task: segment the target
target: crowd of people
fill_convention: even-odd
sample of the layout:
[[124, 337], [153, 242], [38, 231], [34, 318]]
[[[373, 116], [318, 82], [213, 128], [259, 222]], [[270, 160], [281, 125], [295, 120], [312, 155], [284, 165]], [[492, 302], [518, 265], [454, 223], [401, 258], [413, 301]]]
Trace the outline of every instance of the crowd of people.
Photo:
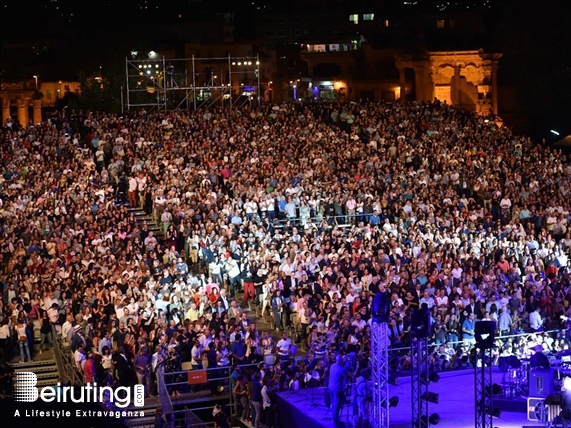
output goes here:
[[[390, 335], [393, 370], [407, 369], [411, 312], [425, 304], [431, 313], [434, 366], [449, 368], [469, 364], [469, 353], [474, 341], [474, 323], [488, 319], [497, 321], [498, 337], [527, 332], [554, 353], [570, 345], [564, 318], [570, 315], [569, 255], [571, 248], [571, 160], [562, 152], [513, 133], [508, 127], [437, 101], [430, 103], [365, 102], [342, 104], [325, 101], [164, 112], [133, 112], [122, 116], [98, 112], [57, 111], [49, 120], [36, 124], [6, 123], [1, 134], [0, 206], [3, 298], [0, 302], [2, 357], [11, 361], [17, 342], [22, 362], [33, 358], [33, 320], [40, 322], [41, 348], [52, 345], [52, 325], [71, 347], [86, 381], [146, 384], [148, 394], [156, 394], [156, 374], [180, 371], [184, 362], [195, 368], [261, 364], [251, 377], [267, 388], [291, 388], [317, 370], [322, 383], [336, 354], [354, 355], [365, 369], [370, 351], [371, 303], [376, 292], [391, 293]], [[527, 352], [525, 340], [500, 340], [498, 354]], [[267, 403], [235, 409], [248, 418], [253, 408], [256, 428], [272, 418], [261, 419]], [[273, 331], [258, 331], [251, 309], [271, 317]], [[157, 235], [129, 207], [142, 209], [162, 227]], [[297, 345], [306, 349], [309, 361], [295, 365], [289, 360]], [[266, 369], [283, 377], [275, 386], [275, 376], [260, 376]], [[170, 387], [170, 394], [180, 394], [180, 387]]]

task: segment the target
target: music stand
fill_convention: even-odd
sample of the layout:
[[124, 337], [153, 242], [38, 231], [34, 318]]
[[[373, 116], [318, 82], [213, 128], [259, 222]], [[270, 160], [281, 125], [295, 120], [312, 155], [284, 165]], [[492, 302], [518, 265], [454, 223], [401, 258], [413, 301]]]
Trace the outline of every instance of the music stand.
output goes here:
[[315, 389], [320, 380], [320, 375], [318, 374], [320, 373], [315, 370], [313, 370], [312, 374], [311, 374], [309, 382], [310, 382], [314, 381], [311, 388], [311, 404], [309, 408], [310, 409], [314, 407], [318, 407], [321, 405], [315, 401]]

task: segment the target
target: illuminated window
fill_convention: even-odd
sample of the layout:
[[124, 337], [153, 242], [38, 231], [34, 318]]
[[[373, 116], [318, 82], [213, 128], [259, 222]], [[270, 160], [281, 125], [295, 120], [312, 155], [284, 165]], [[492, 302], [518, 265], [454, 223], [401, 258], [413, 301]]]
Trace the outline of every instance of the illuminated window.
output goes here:
[[372, 14], [363, 14], [363, 20], [366, 21], [373, 21], [374, 19], [374, 14], [370, 13]]
[[384, 20], [383, 23], [383, 27], [388, 28], [389, 26], [389, 20]]
[[349, 21], [355, 24], [358, 24], [359, 20], [359, 15], [357, 14], [350, 14], [349, 17]]
[[436, 27], [439, 28], [444, 28], [445, 26], [445, 20], [444, 20], [438, 19], [440, 20], [436, 20]]

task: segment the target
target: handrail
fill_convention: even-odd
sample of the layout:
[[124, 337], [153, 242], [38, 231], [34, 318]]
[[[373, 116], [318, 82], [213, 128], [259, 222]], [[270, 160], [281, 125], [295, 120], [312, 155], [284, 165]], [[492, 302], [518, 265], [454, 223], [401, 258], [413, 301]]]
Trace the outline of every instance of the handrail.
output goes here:
[[68, 383], [71, 379], [67, 365], [63, 361], [63, 345], [61, 336], [56, 330], [55, 326], [52, 325], [51, 327], [54, 346], [53, 347], [53, 351], [55, 360], [59, 375], [64, 382]]
[[83, 385], [83, 375], [77, 368], [73, 354], [70, 347], [65, 344], [62, 336], [57, 330], [55, 326], [52, 325], [52, 333], [54, 345], [53, 349], [57, 367], [58, 367], [58, 372], [64, 383], [80, 384]]
[[157, 386], [159, 398], [160, 403], [164, 413], [170, 420], [173, 416], [173, 407], [172, 403], [165, 381], [164, 377], [159, 376], [157, 379]]
[[[550, 330], [538, 332], [532, 332], [534, 333], [527, 332], [509, 335], [495, 336], [495, 340], [502, 340], [514, 338], [519, 337], [535, 335], [544, 335], [553, 333], [558, 334], [562, 333], [562, 329], [558, 329], [554, 330]], [[390, 347], [388, 351], [401, 351], [410, 350], [410, 347]], [[451, 344], [455, 344], [462, 345], [466, 342], [463, 340], [458, 340], [460, 341], [448, 342]], [[433, 347], [440, 346], [440, 344], [433, 343], [429, 343], [428, 346]]]

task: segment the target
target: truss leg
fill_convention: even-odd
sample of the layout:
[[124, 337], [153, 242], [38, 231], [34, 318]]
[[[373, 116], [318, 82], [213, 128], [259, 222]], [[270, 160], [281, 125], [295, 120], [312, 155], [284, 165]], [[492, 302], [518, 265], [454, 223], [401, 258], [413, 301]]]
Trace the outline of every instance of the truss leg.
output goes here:
[[492, 364], [486, 364], [486, 361], [490, 362], [492, 358], [492, 349], [478, 349], [474, 371], [475, 375], [475, 428], [492, 428], [492, 410], [493, 406], [492, 389]]
[[389, 401], [388, 378], [388, 359], [389, 337], [387, 323], [381, 323], [373, 322], [371, 330], [372, 348], [372, 377], [373, 391], [372, 414], [373, 419], [371, 424], [373, 428], [389, 428]]
[[413, 338], [411, 344], [411, 392], [412, 414], [412, 426], [415, 428], [428, 428], [429, 424], [428, 407], [428, 400], [425, 398], [428, 392], [429, 377], [428, 368], [428, 343], [427, 338]]

